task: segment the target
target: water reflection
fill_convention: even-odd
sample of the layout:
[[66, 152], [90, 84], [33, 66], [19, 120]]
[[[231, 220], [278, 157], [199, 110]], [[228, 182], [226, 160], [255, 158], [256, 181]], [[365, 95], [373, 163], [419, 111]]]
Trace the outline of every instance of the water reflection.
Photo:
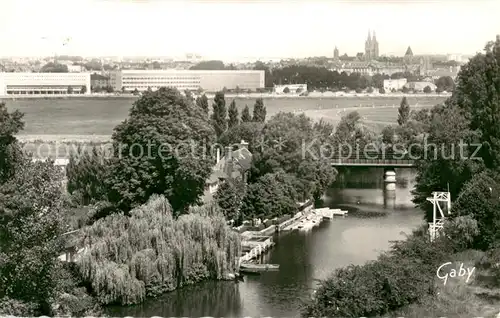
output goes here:
[[196, 286], [192, 286], [180, 289], [171, 293], [166, 294], [159, 298], [149, 300], [142, 304], [128, 307], [115, 306], [108, 308], [108, 313], [112, 316], [127, 316], [142, 317], [161, 316], [165, 317], [172, 316], [213, 316], [217, 317], [226, 316], [237, 316], [241, 311], [243, 305], [240, 293], [240, 286], [234, 282], [207, 282]]
[[246, 276], [245, 281], [238, 284], [231, 282], [211, 282], [194, 287], [183, 289], [146, 302], [140, 306], [114, 308], [107, 313], [113, 316], [241, 316], [298, 317], [301, 303], [310, 297], [312, 290], [317, 284], [317, 280], [327, 278], [334, 269], [352, 264], [362, 264], [377, 257], [381, 251], [389, 249], [390, 241], [404, 238], [404, 233], [408, 233], [422, 222], [422, 213], [413, 206], [410, 192], [413, 187], [414, 172], [408, 169], [401, 169], [396, 171], [397, 176], [396, 191], [384, 192], [383, 169], [360, 169], [340, 172], [339, 180], [322, 199], [321, 205], [349, 210], [349, 216], [344, 218], [340, 217], [322, 224], [308, 233], [295, 232], [276, 237], [277, 244], [270, 253], [263, 257], [262, 262], [280, 264], [280, 271], [265, 273], [259, 276]]

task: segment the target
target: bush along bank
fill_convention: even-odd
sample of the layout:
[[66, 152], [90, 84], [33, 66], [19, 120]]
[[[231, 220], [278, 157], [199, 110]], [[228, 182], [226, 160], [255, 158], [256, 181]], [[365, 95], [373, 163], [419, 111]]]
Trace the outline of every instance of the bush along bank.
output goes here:
[[[438, 279], [437, 270], [441, 265], [454, 259], [474, 265], [481, 271], [482, 281], [476, 280], [475, 284], [481, 284], [486, 288], [499, 290], [500, 284], [500, 259], [498, 249], [500, 241], [496, 236], [500, 228], [495, 220], [500, 206], [500, 198], [495, 190], [500, 183], [496, 179], [489, 177], [490, 172], [483, 172], [465, 184], [464, 188], [452, 208], [452, 215], [445, 223], [442, 232], [435, 241], [430, 242], [426, 224], [414, 232], [404, 241], [396, 242], [391, 249], [376, 260], [361, 266], [351, 266], [336, 270], [332, 276], [323, 282], [316, 292], [313, 300], [304, 306], [302, 314], [307, 317], [353, 317], [386, 315], [400, 312], [414, 314], [432, 314], [423, 310], [423, 306], [429, 307], [435, 305], [437, 293], [443, 285], [443, 281]], [[467, 298], [461, 302], [474, 302], [476, 291], [470, 290], [449, 296], [457, 298]], [[469, 256], [460, 260], [457, 255], [466, 255], [470, 249], [486, 251], [486, 255], [479, 259]], [[441, 310], [442, 314], [446, 314], [447, 306], [436, 309], [435, 313]], [[413, 309], [406, 308], [413, 304]], [[472, 201], [472, 197], [480, 198]], [[446, 299], [441, 302], [452, 301]], [[491, 290], [487, 293], [496, 293]]]

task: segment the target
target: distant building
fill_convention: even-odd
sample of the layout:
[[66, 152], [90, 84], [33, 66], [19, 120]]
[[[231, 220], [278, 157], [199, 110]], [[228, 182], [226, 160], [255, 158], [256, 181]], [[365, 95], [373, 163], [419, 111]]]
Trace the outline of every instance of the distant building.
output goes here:
[[90, 94], [90, 74], [86, 73], [0, 73], [0, 96], [5, 95], [46, 95], [69, 94]]
[[431, 89], [431, 91], [435, 91], [437, 87], [436, 86], [435, 84], [424, 81], [425, 82], [409, 82], [405, 85], [407, 88], [412, 90], [416, 92], [423, 92], [425, 88], [425, 87], [429, 86]]
[[86, 69], [81, 65], [67, 65], [68, 69], [68, 72], [73, 73], [79, 73], [84, 71]]
[[110, 79], [109, 77], [94, 73], [95, 74], [91, 74], [91, 85], [92, 89], [99, 88], [108, 88], [106, 87], [110, 86]]
[[398, 90], [402, 89], [407, 83], [407, 79], [405, 78], [401, 79], [388, 79], [383, 81], [383, 86], [385, 91], [387, 91]]
[[209, 92], [221, 91], [224, 87], [228, 89], [234, 89], [238, 88], [248, 90], [254, 90], [265, 87], [265, 72], [256, 70], [121, 70], [110, 73], [110, 84], [115, 91], [124, 90], [130, 92], [135, 90], [144, 91], [149, 88], [155, 90], [161, 87], [174, 87], [182, 91], [187, 90], [195, 90], [202, 89]]
[[335, 47], [334, 52], [334, 60], [339, 60], [339, 51], [337, 47]]
[[365, 42], [365, 59], [369, 61], [375, 59], [379, 57], [379, 44], [376, 38], [375, 31], [373, 33], [373, 37], [370, 36], [370, 32], [369, 30], [367, 39]]
[[293, 94], [295, 93], [299, 93], [307, 91], [307, 84], [290, 84], [288, 85], [275, 85], [273, 89], [273, 92], [277, 94], [285, 94], [285, 89], [288, 88], [289, 92], [289, 93]]

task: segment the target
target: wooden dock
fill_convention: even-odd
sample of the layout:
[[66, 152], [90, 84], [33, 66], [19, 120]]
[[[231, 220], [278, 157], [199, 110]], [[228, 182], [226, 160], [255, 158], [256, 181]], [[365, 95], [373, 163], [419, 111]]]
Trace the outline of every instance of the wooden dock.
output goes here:
[[242, 244], [243, 255], [239, 259], [239, 263], [240, 265], [258, 257], [264, 253], [271, 248], [274, 244], [272, 236], [244, 236]]
[[333, 219], [334, 216], [347, 216], [348, 212], [349, 211], [339, 209], [321, 208], [319, 209], [315, 209], [314, 212], [323, 216], [323, 218], [328, 219]]

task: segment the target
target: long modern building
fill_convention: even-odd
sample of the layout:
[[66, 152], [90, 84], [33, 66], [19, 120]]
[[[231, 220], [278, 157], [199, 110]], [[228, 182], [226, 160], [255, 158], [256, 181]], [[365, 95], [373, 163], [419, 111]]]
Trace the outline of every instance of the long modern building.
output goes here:
[[0, 96], [11, 95], [45, 95], [68, 94], [90, 94], [90, 74], [86, 73], [17, 73], [0, 73]]
[[265, 75], [264, 71], [250, 70], [119, 70], [121, 71], [112, 72], [110, 78], [110, 85], [117, 91], [144, 91], [149, 88], [155, 90], [161, 87], [174, 87], [180, 90], [197, 90], [201, 88], [206, 91], [213, 92], [221, 90], [224, 88], [231, 89], [254, 90], [258, 88], [264, 88], [265, 82]]

